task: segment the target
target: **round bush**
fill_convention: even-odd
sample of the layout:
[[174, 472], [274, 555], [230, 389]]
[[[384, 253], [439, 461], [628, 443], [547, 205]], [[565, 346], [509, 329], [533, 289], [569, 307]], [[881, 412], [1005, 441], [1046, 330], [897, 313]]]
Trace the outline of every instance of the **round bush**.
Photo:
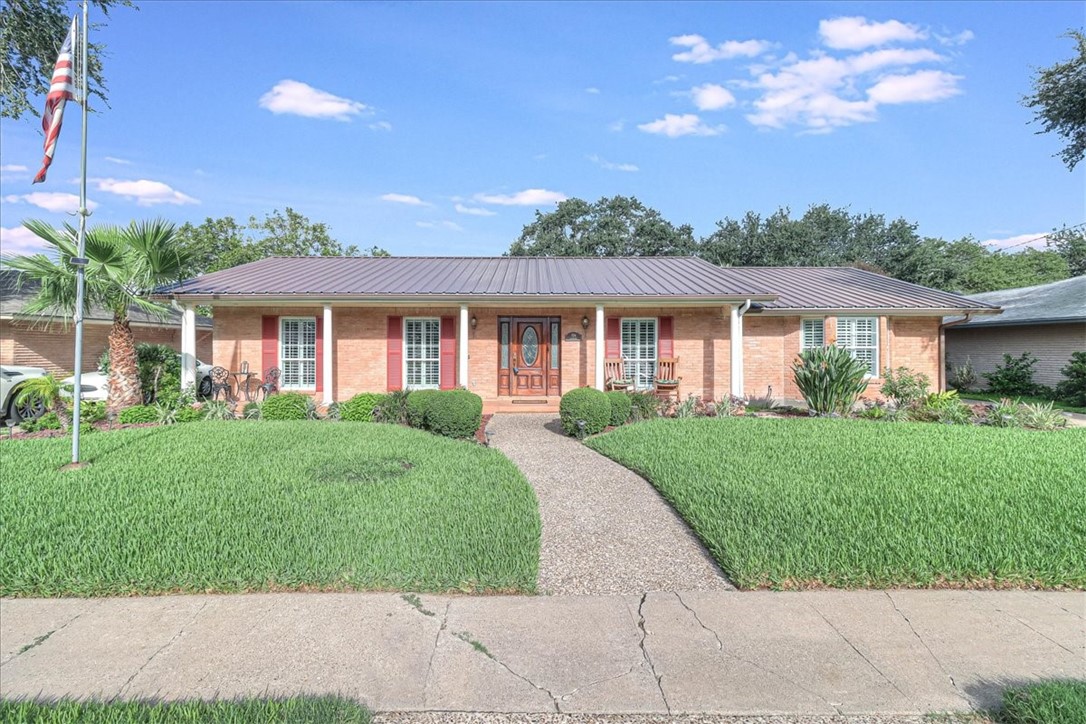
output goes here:
[[466, 390], [440, 391], [431, 397], [426, 412], [426, 428], [436, 434], [453, 438], [471, 438], [480, 427], [482, 414], [482, 398]]
[[[573, 389], [562, 397], [560, 403], [560, 417], [563, 430], [571, 436], [591, 435], [601, 432], [610, 422], [612, 413], [611, 402], [605, 392], [588, 387]], [[582, 420], [584, 424], [583, 429], [577, 424]]]
[[205, 414], [204, 410], [189, 406], [178, 408], [175, 414], [175, 421], [178, 423], [184, 423], [198, 421], [205, 419]]
[[610, 425], [617, 427], [626, 423], [629, 419], [632, 413], [632, 401], [628, 393], [621, 391], [612, 391], [605, 393], [611, 405]]
[[407, 422], [411, 427], [422, 429], [426, 428], [426, 413], [431, 400], [438, 394], [438, 390], [415, 390], [408, 393], [406, 407]]
[[119, 413], [118, 420], [121, 424], [135, 424], [156, 422], [158, 419], [158, 414], [153, 406], [147, 405], [137, 405], [124, 409]]
[[374, 393], [362, 393], [356, 395], [347, 401], [339, 404], [339, 419], [344, 421], [361, 422], [374, 422], [374, 410], [384, 399], [385, 395]]
[[312, 403], [309, 397], [301, 393], [291, 392], [272, 395], [261, 404], [261, 420], [303, 420], [308, 418], [309, 407]]

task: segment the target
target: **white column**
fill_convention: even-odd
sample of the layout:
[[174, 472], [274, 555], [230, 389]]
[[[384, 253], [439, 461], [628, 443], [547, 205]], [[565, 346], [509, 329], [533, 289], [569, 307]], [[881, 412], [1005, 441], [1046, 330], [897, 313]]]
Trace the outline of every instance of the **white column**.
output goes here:
[[459, 333], [458, 344], [458, 369], [459, 373], [458, 377], [459, 385], [466, 389], [470, 387], [469, 380], [469, 335], [470, 331], [468, 306], [463, 303], [460, 307]]
[[182, 305], [181, 345], [181, 378], [180, 382], [182, 390], [191, 389], [196, 385], [196, 338], [195, 309], [188, 305]]
[[330, 304], [324, 304], [323, 309], [322, 369], [323, 387], [323, 404], [327, 405], [333, 403], [333, 321], [332, 308]]
[[595, 352], [594, 356], [595, 360], [595, 387], [600, 390], [604, 390], [604, 370], [605, 348], [605, 326], [604, 305], [597, 305], [595, 312]]
[[743, 336], [742, 319], [739, 313], [739, 304], [733, 304], [730, 308], [730, 395], [738, 397], [744, 397], [743, 368]]

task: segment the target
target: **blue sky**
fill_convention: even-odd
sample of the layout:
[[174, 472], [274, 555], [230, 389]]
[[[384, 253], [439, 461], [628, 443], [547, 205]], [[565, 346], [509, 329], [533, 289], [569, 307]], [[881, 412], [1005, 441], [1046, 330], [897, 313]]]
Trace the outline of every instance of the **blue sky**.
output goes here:
[[[1068, 58], [1074, 47], [1059, 35], [1086, 23], [1083, 3], [1034, 1], [1026, 3], [436, 3], [142, 2], [138, 11], [119, 9], [96, 39], [106, 43], [110, 107], [91, 116], [89, 166], [92, 223], [160, 216], [179, 222], [230, 215], [242, 220], [288, 206], [329, 225], [339, 241], [406, 254], [500, 254], [534, 215], [564, 197], [636, 196], [676, 223], [691, 223], [699, 235], [711, 233], [718, 218], [824, 203], [916, 221], [923, 235], [1013, 243], [1086, 218], [1086, 163], [1071, 174], [1056, 157], [1058, 137], [1038, 134], [1019, 98], [1030, 90], [1031, 69]], [[41, 159], [41, 134], [35, 118], [0, 123], [0, 244], [9, 254], [34, 248], [20, 222], [24, 217], [63, 222], [78, 190], [78, 107], [71, 105], [47, 183], [29, 185]]]

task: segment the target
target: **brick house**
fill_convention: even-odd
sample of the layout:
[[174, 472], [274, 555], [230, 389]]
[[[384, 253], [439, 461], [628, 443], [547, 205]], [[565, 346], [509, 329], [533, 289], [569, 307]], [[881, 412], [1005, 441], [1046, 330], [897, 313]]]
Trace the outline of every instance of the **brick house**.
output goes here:
[[269, 258], [159, 289], [161, 296], [180, 303], [188, 320], [196, 303], [214, 307], [213, 363], [234, 370], [245, 362], [257, 369], [281, 368], [283, 388], [310, 393], [321, 403], [344, 400], [360, 392], [463, 386], [483, 397], [487, 410], [553, 410], [563, 392], [586, 385], [604, 388], [605, 359], [620, 359], [638, 387], [650, 385], [658, 358], [678, 358], [679, 393], [717, 400], [729, 394], [798, 398], [790, 370], [793, 357], [805, 347], [839, 344], [870, 364], [872, 395], [878, 390], [882, 368], [907, 366], [942, 384], [942, 320], [945, 315], [999, 313], [993, 306], [853, 268], [722, 268], [693, 257], [579, 258], [511, 257]]
[[[46, 315], [31, 315], [24, 311], [26, 304], [38, 291], [36, 282], [19, 283], [20, 272], [10, 269], [0, 269], [0, 364], [43, 368], [57, 376], [64, 377], [74, 372], [74, 328], [69, 320], [51, 318]], [[181, 313], [173, 312], [163, 320], [133, 307], [130, 311], [131, 326], [137, 342], [160, 343], [181, 350]], [[109, 310], [92, 307], [84, 317], [84, 371], [95, 370], [100, 356], [108, 347], [108, 335], [113, 319]], [[210, 358], [212, 351], [212, 322], [208, 317], [195, 318], [196, 348], [201, 360]]]

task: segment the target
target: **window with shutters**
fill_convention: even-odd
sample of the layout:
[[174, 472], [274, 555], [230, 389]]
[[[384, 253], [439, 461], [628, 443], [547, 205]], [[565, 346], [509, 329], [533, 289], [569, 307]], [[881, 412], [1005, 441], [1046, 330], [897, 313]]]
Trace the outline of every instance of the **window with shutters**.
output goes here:
[[316, 389], [316, 318], [304, 318], [282, 317], [280, 321], [280, 349], [281, 389]]
[[404, 355], [406, 387], [412, 389], [438, 389], [440, 381], [440, 318], [424, 318], [422, 319], [406, 319], [404, 325]]
[[878, 317], [840, 317], [837, 319], [836, 340], [837, 346], [847, 349], [853, 358], [863, 361], [868, 367], [868, 374], [873, 377], [878, 377]]
[[805, 350], [823, 347], [825, 343], [824, 328], [824, 319], [803, 319], [801, 325], [801, 350]]
[[626, 376], [633, 381], [633, 388], [641, 390], [652, 389], [655, 376], [657, 357], [657, 319], [629, 319], [623, 318], [621, 322], [621, 354], [625, 364]]

